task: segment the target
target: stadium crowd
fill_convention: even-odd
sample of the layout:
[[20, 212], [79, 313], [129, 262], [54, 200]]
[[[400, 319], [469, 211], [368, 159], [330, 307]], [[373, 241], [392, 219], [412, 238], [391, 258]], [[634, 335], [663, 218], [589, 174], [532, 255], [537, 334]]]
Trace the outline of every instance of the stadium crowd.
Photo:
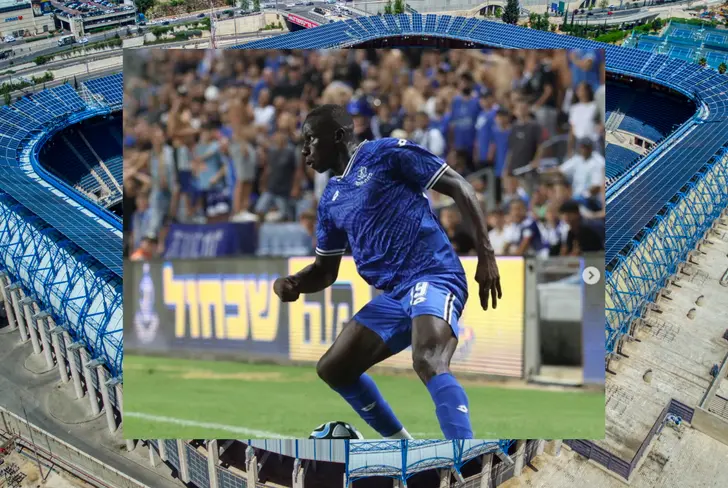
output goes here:
[[[227, 222], [256, 222], [250, 239], [262, 240], [270, 226], [286, 226], [292, 240], [301, 243], [291, 253], [313, 252], [317, 201], [330, 175], [319, 175], [300, 163], [300, 127], [309, 109], [325, 102], [346, 105], [353, 118], [355, 137], [360, 140], [391, 137], [413, 140], [445, 160], [471, 182], [486, 207], [490, 238], [498, 255], [571, 255], [604, 249], [605, 170], [604, 147], [604, 51], [380, 50], [280, 51], [212, 50], [136, 50], [125, 62], [124, 139], [124, 200], [126, 254], [137, 260], [164, 254], [168, 227], [179, 223], [212, 224]], [[429, 200], [458, 253], [473, 253], [474, 241], [451, 200], [433, 192]], [[255, 243], [259, 254], [266, 254], [266, 245]]]

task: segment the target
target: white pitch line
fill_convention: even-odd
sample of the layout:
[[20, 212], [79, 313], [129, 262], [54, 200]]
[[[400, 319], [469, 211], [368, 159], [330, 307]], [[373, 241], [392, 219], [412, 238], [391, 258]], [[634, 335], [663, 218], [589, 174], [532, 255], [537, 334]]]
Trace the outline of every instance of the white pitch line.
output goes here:
[[164, 416], [153, 415], [137, 412], [123, 411], [123, 417], [137, 418], [150, 421], [167, 423], [179, 425], [187, 427], [192, 427], [221, 430], [253, 438], [262, 439], [283, 439], [292, 437], [277, 433], [222, 424], [195, 421]]

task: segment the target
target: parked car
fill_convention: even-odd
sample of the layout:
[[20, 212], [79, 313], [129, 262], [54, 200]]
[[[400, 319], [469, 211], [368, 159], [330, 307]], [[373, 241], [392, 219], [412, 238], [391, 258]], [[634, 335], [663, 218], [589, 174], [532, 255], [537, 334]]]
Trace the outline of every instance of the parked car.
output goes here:
[[16, 39], [15, 37], [11, 35], [6, 35], [8, 36], [5, 36], [3, 40], [4, 40], [5, 43], [11, 43], [16, 41]]
[[81, 44], [86, 44], [90, 41], [89, 40], [88, 38], [84, 36], [78, 42]]

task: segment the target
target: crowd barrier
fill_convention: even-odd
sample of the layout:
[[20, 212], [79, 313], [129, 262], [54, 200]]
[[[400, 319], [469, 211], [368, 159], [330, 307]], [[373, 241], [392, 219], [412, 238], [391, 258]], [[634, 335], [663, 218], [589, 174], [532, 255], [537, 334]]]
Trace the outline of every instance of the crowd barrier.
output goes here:
[[[297, 302], [281, 303], [272, 290], [275, 279], [299, 271], [313, 260], [310, 256], [284, 259], [215, 259], [175, 260], [125, 263], [125, 295], [124, 334], [126, 350], [171, 355], [190, 352], [235, 359], [266, 359], [278, 362], [315, 363], [332, 343], [345, 323], [379, 292], [360, 278], [353, 260], [347, 256], [342, 261], [337, 282], [325, 291], [302, 296]], [[469, 280], [469, 300], [459, 324], [459, 343], [452, 362], [452, 369], [457, 372], [521, 378], [530, 367], [527, 355], [538, 356], [538, 345], [525, 348], [526, 328], [537, 328], [539, 311], [536, 274], [541, 265], [518, 257], [498, 258], [503, 294], [496, 310], [483, 311], [479, 305], [477, 285], [474, 280], [477, 258], [463, 256], [462, 261]], [[576, 317], [598, 324], [597, 333], [583, 332], [583, 350], [598, 359], [589, 376], [603, 379], [603, 336], [601, 330], [604, 288], [598, 286], [576, 301], [573, 293], [585, 289], [578, 276], [584, 264], [577, 258], [574, 277], [560, 293], [568, 298], [560, 308], [576, 308]], [[411, 353], [404, 351], [382, 364], [393, 368], [411, 369]], [[603, 254], [586, 259], [603, 270]], [[532, 342], [538, 344], [537, 332]]]

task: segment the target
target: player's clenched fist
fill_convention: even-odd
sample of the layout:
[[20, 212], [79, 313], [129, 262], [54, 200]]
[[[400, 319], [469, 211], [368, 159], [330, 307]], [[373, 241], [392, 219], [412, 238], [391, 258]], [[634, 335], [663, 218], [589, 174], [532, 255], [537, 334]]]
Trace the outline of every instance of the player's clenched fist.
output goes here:
[[294, 282], [288, 277], [277, 278], [274, 284], [274, 291], [277, 296], [284, 302], [289, 302], [296, 301], [299, 297], [300, 293], [296, 289]]

